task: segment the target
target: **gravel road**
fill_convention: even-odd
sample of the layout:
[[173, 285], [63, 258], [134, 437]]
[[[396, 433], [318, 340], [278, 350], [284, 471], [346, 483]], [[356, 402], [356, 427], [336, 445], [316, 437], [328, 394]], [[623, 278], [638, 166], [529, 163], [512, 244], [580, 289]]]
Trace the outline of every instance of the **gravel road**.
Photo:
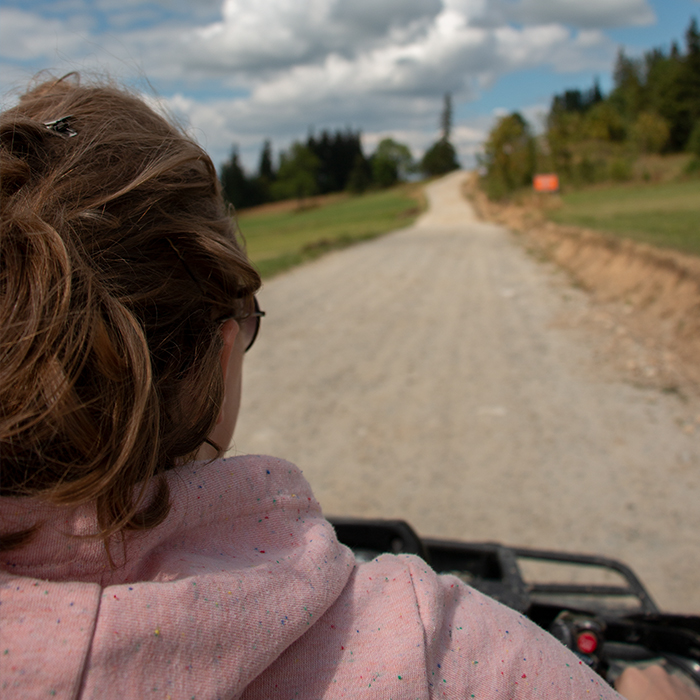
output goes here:
[[269, 453], [296, 462], [304, 471], [327, 514], [407, 519], [420, 534], [603, 554], [619, 558], [634, 567], [662, 609], [700, 614], [700, 406], [691, 398], [629, 384], [600, 351], [604, 340], [572, 323], [593, 302], [550, 264], [533, 259], [506, 229], [478, 221], [458, 190], [464, 173], [456, 172], [427, 187], [430, 209], [414, 226], [328, 256], [267, 282], [259, 297], [266, 314], [258, 343], [246, 360], [243, 404], [233, 452]]

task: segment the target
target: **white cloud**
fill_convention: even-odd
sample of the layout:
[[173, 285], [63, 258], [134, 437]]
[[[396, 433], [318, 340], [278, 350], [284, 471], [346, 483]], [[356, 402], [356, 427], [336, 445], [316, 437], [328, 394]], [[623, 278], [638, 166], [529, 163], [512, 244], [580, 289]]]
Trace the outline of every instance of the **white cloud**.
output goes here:
[[[51, 66], [59, 73], [99, 66], [115, 76], [148, 76], [167, 94], [171, 108], [188, 120], [216, 160], [221, 160], [235, 141], [243, 151], [257, 149], [266, 134], [282, 146], [311, 127], [368, 127], [373, 134], [406, 132], [411, 147], [422, 151], [434, 135], [443, 93], [452, 91], [456, 105], [475, 98], [501, 76], [511, 71], [539, 67], [559, 72], [608, 69], [616, 49], [601, 27], [641, 24], [654, 18], [646, 0], [481, 0], [218, 0], [191, 3], [184, 0], [155, 0], [145, 9], [138, 0], [59, 0], [46, 4], [46, 15], [10, 8], [0, 10], [0, 61], [11, 69], [2, 72], [4, 87], [23, 78], [26, 71]], [[92, 13], [97, 5], [104, 14], [99, 25]], [[471, 138], [456, 130], [468, 151]]]
[[445, 0], [446, 5], [468, 16], [474, 24], [487, 27], [496, 27], [511, 22], [530, 24], [542, 24], [559, 23], [582, 29], [599, 29], [623, 26], [637, 26], [650, 24], [655, 21], [655, 15], [648, 0]]
[[206, 26], [195, 29], [187, 41], [194, 54], [190, 59], [193, 67], [215, 67], [225, 66], [230, 70], [245, 72], [281, 69], [292, 63], [301, 64], [320, 61], [332, 53], [348, 57], [379, 43], [400, 42], [420, 31], [441, 8], [440, 0], [357, 0], [351, 3], [339, 0], [272, 0], [262, 3], [252, 0], [224, 0], [221, 19]]
[[522, 0], [515, 7], [515, 16], [524, 21], [535, 23], [543, 23], [554, 22], [570, 24], [582, 28], [596, 28], [649, 25], [655, 21], [655, 14], [646, 0]]
[[[366, 20], [374, 29], [361, 34], [363, 41], [354, 38], [359, 20], [339, 11], [335, 0], [271, 0], [262, 7], [253, 0], [226, 0], [220, 21], [182, 33], [175, 26], [156, 34], [152, 28], [132, 37], [142, 50], [149, 73], [168, 79], [179, 70], [191, 76], [220, 76], [221, 86], [247, 89], [246, 96], [226, 99], [226, 87], [218, 99], [185, 103], [180, 95], [171, 102], [190, 121], [217, 162], [225, 157], [232, 143], [238, 143], [245, 163], [255, 162], [263, 134], [271, 136], [281, 148], [313, 126], [334, 128], [371, 126], [373, 134], [403, 132], [411, 135], [408, 145], [421, 153], [433, 139], [443, 94], [450, 90], [458, 102], [470, 99], [507, 71], [547, 65], [558, 71], [573, 70], [611, 60], [615, 47], [598, 31], [575, 32], [559, 24], [488, 28], [473, 26], [467, 13], [445, 2], [439, 13], [430, 17], [436, 3], [407, 2], [408, 9], [393, 19], [388, 12], [376, 13]], [[467, 139], [459, 144], [460, 155], [473, 152], [474, 144]], [[472, 9], [478, 10], [479, 2], [471, 1]]]
[[67, 21], [43, 18], [35, 14], [14, 8], [0, 8], [0, 50], [2, 57], [6, 60], [24, 61], [50, 58], [55, 52], [69, 54], [80, 51], [80, 46], [89, 30], [89, 22], [78, 18]]
[[[493, 76], [513, 67], [549, 63], [548, 57], [569, 41], [574, 46], [558, 53], [557, 70], [578, 69], [592, 59], [585, 49], [600, 45], [599, 33], [584, 30], [574, 42], [575, 32], [552, 19], [518, 28], [503, 22], [490, 28], [479, 24], [480, 13], [493, 6], [477, 0], [434, 0], [363, 0], [358, 4], [337, 0], [224, 0], [220, 20], [184, 31], [177, 27], [132, 33], [131, 41], [162, 78], [178, 72], [194, 81], [213, 76], [229, 86], [260, 86], [261, 91], [295, 92], [290, 83], [298, 83], [297, 90], [328, 91], [329, 98], [342, 80], [349, 88], [408, 94], [466, 89], [471, 82], [487, 84]], [[536, 12], [537, 8], [502, 0], [513, 13]], [[617, 7], [620, 17], [625, 4], [644, 0], [608, 0], [606, 7]], [[550, 5], [569, 5], [564, 0]]]

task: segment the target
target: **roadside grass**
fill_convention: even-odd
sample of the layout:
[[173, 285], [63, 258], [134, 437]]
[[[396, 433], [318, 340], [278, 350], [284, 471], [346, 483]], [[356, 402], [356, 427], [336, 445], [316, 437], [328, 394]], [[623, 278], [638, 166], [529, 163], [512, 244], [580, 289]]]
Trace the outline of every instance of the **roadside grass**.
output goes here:
[[596, 229], [617, 236], [700, 256], [700, 179], [669, 183], [602, 186], [562, 194], [560, 207], [547, 211], [547, 215], [553, 222]]
[[384, 191], [355, 196], [342, 196], [334, 195], [314, 199], [311, 207], [301, 208], [294, 205], [281, 210], [277, 207], [263, 207], [241, 212], [237, 217], [239, 227], [246, 241], [248, 254], [263, 278], [268, 278], [290, 268], [316, 258], [327, 252], [377, 237], [386, 232], [410, 225], [423, 210], [420, 184], [406, 184]]

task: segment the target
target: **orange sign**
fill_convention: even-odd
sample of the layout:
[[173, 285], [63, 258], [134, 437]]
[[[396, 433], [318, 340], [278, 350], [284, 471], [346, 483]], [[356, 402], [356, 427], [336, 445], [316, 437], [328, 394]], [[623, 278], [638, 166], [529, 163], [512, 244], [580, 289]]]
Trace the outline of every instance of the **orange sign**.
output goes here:
[[557, 192], [559, 189], [559, 179], [557, 174], [539, 174], [534, 176], [533, 185], [535, 191], [540, 192]]

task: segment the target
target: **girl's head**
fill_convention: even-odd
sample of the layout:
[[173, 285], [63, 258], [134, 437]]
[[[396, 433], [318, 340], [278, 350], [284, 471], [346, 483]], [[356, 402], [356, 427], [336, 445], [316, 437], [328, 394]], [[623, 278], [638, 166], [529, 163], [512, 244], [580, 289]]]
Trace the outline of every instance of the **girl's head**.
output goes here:
[[127, 527], [148, 527], [160, 522], [167, 512], [168, 496], [163, 482], [155, 498], [144, 504], [145, 489], [152, 477], [194, 456], [215, 426], [222, 402], [222, 318], [243, 319], [261, 282], [245, 256], [222, 199], [214, 167], [202, 149], [136, 97], [112, 85], [81, 85], [74, 76], [38, 84], [21, 98], [18, 105], [0, 115], [0, 496], [37, 495], [57, 504], [74, 505], [94, 500], [103, 536]]

